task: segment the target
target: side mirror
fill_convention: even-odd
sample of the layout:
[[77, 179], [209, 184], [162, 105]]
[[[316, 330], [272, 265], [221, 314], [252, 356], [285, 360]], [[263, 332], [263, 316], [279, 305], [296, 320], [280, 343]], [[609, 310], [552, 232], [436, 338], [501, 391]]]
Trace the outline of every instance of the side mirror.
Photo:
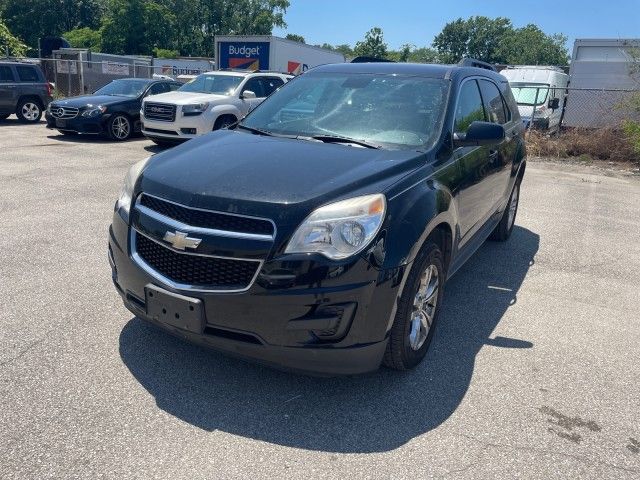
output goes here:
[[256, 93], [250, 90], [246, 90], [242, 92], [241, 97], [243, 99], [253, 99], [257, 98]]
[[548, 107], [554, 110], [558, 108], [559, 108], [559, 102], [560, 102], [559, 98], [554, 98], [550, 100], [549, 99]]
[[499, 143], [505, 139], [505, 131], [503, 126], [495, 123], [480, 121], [473, 121], [465, 133], [454, 133], [454, 144], [456, 147], [469, 146], [474, 146], [493, 145]]

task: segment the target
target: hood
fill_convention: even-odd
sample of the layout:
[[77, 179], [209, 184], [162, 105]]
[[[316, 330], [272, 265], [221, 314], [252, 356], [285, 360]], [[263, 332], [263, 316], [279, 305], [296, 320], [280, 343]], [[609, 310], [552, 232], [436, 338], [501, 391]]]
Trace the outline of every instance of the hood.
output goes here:
[[228, 102], [230, 96], [192, 92], [188, 92], [175, 91], [152, 96], [144, 100], [145, 101], [165, 103], [177, 105], [182, 105], [207, 102], [224, 101]]
[[72, 97], [61, 100], [57, 100], [52, 103], [52, 105], [59, 106], [65, 106], [77, 108], [81, 108], [90, 105], [96, 106], [99, 105], [110, 105], [130, 101], [135, 101], [136, 99], [131, 97], [107, 95], [84, 95], [82, 96]]
[[410, 171], [424, 164], [426, 155], [413, 151], [378, 150], [342, 145], [256, 135], [237, 131], [221, 130], [195, 139], [153, 157], [143, 171], [139, 185], [143, 191], [183, 204], [195, 207], [271, 218], [281, 224], [298, 223], [314, 208], [347, 197], [382, 192]]

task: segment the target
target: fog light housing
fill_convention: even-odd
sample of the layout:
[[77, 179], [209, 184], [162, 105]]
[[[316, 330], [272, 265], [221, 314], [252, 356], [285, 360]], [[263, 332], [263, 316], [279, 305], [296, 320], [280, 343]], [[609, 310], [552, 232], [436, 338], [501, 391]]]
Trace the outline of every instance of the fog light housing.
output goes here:
[[181, 133], [189, 135], [195, 135], [197, 132], [196, 128], [181, 128]]

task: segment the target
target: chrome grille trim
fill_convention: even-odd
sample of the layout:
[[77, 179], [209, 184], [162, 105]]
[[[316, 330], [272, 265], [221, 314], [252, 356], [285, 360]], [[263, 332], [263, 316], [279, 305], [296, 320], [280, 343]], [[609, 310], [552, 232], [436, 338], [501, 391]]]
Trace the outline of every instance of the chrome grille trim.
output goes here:
[[[239, 293], [248, 291], [253, 285], [261, 272], [264, 260], [207, 255], [181, 251], [172, 248], [145, 234], [133, 227], [130, 227], [130, 238], [131, 256], [134, 262], [148, 274], [161, 283], [177, 290], [184, 290], [192, 292], [221, 293]], [[137, 252], [136, 245], [136, 235], [140, 235], [171, 251], [182, 255], [199, 256], [211, 258], [216, 258], [228, 260], [258, 263], [256, 271], [253, 277], [247, 286], [241, 289], [204, 288], [182, 283], [175, 282], [162, 274], [146, 263]]]
[[79, 113], [79, 109], [74, 107], [54, 106], [50, 106], [50, 112], [53, 117], [57, 119], [72, 119], [77, 117]]
[[174, 122], [176, 117], [176, 113], [177, 107], [174, 105], [159, 103], [149, 102], [145, 102], [143, 110], [144, 117], [150, 120], [169, 122]]

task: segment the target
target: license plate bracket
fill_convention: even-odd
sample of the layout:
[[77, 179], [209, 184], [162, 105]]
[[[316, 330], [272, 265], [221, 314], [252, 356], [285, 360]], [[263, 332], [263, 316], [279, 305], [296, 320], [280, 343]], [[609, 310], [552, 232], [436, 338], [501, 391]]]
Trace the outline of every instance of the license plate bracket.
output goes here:
[[164, 290], [157, 287], [149, 283], [145, 288], [146, 312], [151, 318], [157, 321], [191, 332], [201, 334], [204, 330], [205, 322], [203, 304], [200, 299], [189, 297]]
[[57, 128], [65, 128], [67, 127], [67, 123], [66, 120], [56, 119], [55, 123]]

